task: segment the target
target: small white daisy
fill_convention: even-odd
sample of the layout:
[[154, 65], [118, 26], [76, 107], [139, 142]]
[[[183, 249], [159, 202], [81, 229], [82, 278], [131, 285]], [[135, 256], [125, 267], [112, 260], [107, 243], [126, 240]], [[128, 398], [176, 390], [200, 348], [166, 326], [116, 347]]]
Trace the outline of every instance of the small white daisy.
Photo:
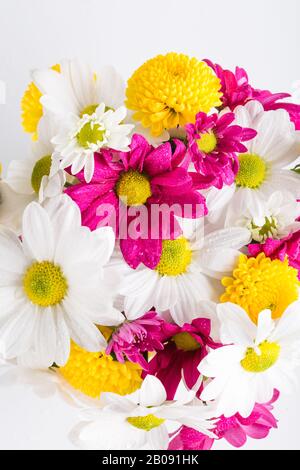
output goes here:
[[159, 314], [169, 310], [173, 319], [177, 324], [181, 325], [190, 320], [191, 316], [199, 312], [201, 301], [218, 301], [220, 293], [220, 284], [217, 280], [232, 271], [240, 254], [239, 249], [250, 242], [251, 238], [248, 230], [244, 228], [231, 228], [220, 230], [202, 237], [200, 226], [191, 233], [189, 229], [183, 226], [183, 236], [175, 240], [166, 240], [162, 242], [163, 247], [160, 261], [155, 269], [151, 269], [141, 264], [136, 270], [130, 269], [124, 278], [120, 291], [125, 297], [124, 305], [126, 316], [132, 320], [139, 317], [154, 306]]
[[16, 193], [28, 196], [26, 200], [26, 206], [28, 201], [31, 197], [31, 201], [38, 200], [41, 204], [45, 199], [55, 197], [62, 193], [66, 179], [65, 172], [54, 167], [53, 163], [54, 153], [54, 147], [51, 140], [57, 131], [53, 121], [49, 116], [43, 116], [40, 121], [38, 127], [38, 140], [32, 144], [32, 148], [31, 157], [19, 160], [13, 160], [9, 165], [6, 180], [7, 183]]
[[270, 197], [273, 193], [279, 189], [283, 192], [291, 193], [295, 199], [300, 199], [300, 175], [290, 170], [295, 166], [300, 153], [300, 132], [295, 130], [287, 112], [281, 109], [274, 111], [265, 111], [262, 105], [256, 101], [252, 101], [243, 106], [239, 106], [235, 109], [236, 119], [236, 124], [244, 127], [251, 128], [257, 131], [257, 136], [245, 144], [249, 151], [239, 156], [239, 170], [236, 176], [234, 184], [230, 186], [225, 186], [220, 191], [213, 187], [207, 194], [207, 204], [210, 211], [209, 220], [213, 223], [217, 220], [220, 224], [220, 217], [223, 222], [226, 216], [230, 218], [235, 216], [244, 214], [246, 210], [258, 207]]
[[38, 358], [39, 367], [48, 367], [55, 363], [63, 366], [69, 358], [70, 339], [89, 351], [99, 351], [105, 347], [106, 342], [95, 324], [110, 325], [119, 324], [122, 320], [122, 315], [112, 307], [113, 280], [116, 284], [116, 276], [104, 268], [114, 248], [114, 236], [112, 230], [107, 228], [91, 232], [81, 225], [80, 209], [65, 195], [48, 201], [46, 209], [34, 202], [25, 209], [23, 217], [22, 242], [15, 234], [7, 230], [0, 231], [0, 351], [7, 360], [24, 355], [28, 364], [32, 362], [34, 368]]
[[106, 109], [105, 103], [101, 103], [92, 114], [84, 114], [81, 118], [74, 114], [69, 114], [61, 124], [59, 134], [52, 139], [56, 152], [56, 158], [60, 163], [60, 169], [71, 167], [72, 175], [78, 174], [84, 167], [84, 174], [86, 182], [90, 182], [94, 173], [94, 153], [104, 147], [111, 148], [117, 151], [127, 151], [131, 140], [130, 135], [134, 125], [126, 124], [122, 124], [126, 116], [126, 107], [120, 107], [115, 111]]
[[139, 450], [144, 449], [153, 450], [168, 450], [169, 438], [167, 424], [172, 423], [176, 430], [183, 424], [211, 437], [215, 436], [209, 431], [214, 425], [214, 421], [209, 421], [213, 416], [210, 408], [200, 404], [197, 406], [190, 404], [194, 394], [190, 393], [188, 397], [180, 401], [166, 402], [166, 392], [164, 386], [156, 377], [148, 375], [143, 382], [140, 390], [130, 395], [125, 396], [109, 393], [101, 393], [101, 403], [93, 408], [87, 409], [83, 415], [83, 421], [73, 430], [70, 437], [75, 444], [84, 449], [105, 450], [127, 450], [132, 449]]
[[262, 200], [257, 206], [253, 206], [246, 207], [243, 214], [237, 214], [231, 213], [226, 219], [225, 226], [239, 226], [248, 228], [251, 233], [254, 240], [261, 243], [266, 241], [267, 238], [279, 239], [283, 238], [300, 229], [300, 222], [297, 221], [300, 215], [300, 203], [290, 193], [283, 193], [280, 191], [275, 191], [269, 198], [264, 201]]
[[199, 370], [204, 376], [214, 378], [205, 387], [200, 398], [205, 401], [216, 400], [217, 416], [224, 414], [227, 418], [239, 412], [243, 418], [249, 417], [256, 403], [267, 403], [272, 399], [274, 389], [284, 392], [289, 392], [296, 379], [294, 369], [299, 364], [300, 346], [300, 303], [296, 302], [290, 305], [278, 321], [272, 321], [271, 310], [266, 310], [260, 313], [257, 325], [252, 322], [247, 314], [241, 307], [231, 303], [227, 303], [218, 305], [218, 314], [221, 325], [221, 340], [223, 344], [227, 345], [209, 353], [199, 365]]

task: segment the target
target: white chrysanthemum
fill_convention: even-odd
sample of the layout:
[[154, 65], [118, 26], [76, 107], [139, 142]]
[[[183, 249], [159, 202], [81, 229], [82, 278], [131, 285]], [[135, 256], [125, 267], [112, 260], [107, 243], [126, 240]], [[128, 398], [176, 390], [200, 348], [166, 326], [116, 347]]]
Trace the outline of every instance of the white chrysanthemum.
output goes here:
[[240, 254], [239, 249], [251, 241], [248, 229], [238, 228], [226, 229], [214, 232], [203, 237], [198, 228], [191, 233], [183, 226], [183, 236], [175, 240], [169, 240], [163, 241], [163, 251], [158, 266], [153, 270], [141, 264], [135, 271], [131, 269], [124, 278], [120, 291], [125, 297], [124, 306], [127, 317], [132, 320], [139, 317], [154, 306], [159, 313], [169, 310], [173, 319], [177, 324], [181, 325], [189, 321], [192, 315], [198, 313], [201, 302], [216, 301], [219, 297], [219, 283], [215, 279], [220, 279], [234, 268], [237, 259]]
[[33, 71], [32, 76], [34, 82], [42, 94], [41, 101], [43, 108], [57, 119], [62, 120], [70, 113], [80, 117], [86, 114], [91, 115], [102, 102], [107, 108], [114, 110], [124, 105], [125, 95], [125, 83], [113, 67], [105, 67], [99, 73], [94, 71], [89, 65], [77, 60], [63, 60], [60, 64], [60, 74], [55, 70], [47, 68]]
[[127, 124], [122, 124], [126, 116], [126, 107], [120, 107], [115, 111], [106, 109], [105, 103], [101, 103], [92, 114], [84, 114], [81, 118], [74, 114], [69, 114], [61, 124], [59, 134], [52, 139], [56, 152], [56, 158], [60, 163], [60, 169], [70, 167], [73, 175], [77, 175], [84, 167], [84, 174], [86, 182], [90, 182], [94, 173], [94, 153], [104, 147], [111, 148], [117, 151], [128, 151], [131, 139], [129, 135], [134, 126]]
[[250, 206], [246, 207], [243, 214], [237, 214], [232, 213], [226, 218], [226, 226], [239, 226], [248, 228], [251, 233], [254, 240], [261, 243], [265, 241], [267, 238], [280, 239], [300, 229], [300, 223], [296, 220], [300, 215], [300, 203], [293, 196], [288, 193], [283, 193], [280, 191], [276, 191], [267, 199], [256, 206]]
[[7, 230], [0, 231], [0, 340], [1, 352], [6, 359], [23, 356], [27, 364], [32, 363], [32, 367], [48, 367], [55, 363], [63, 366], [69, 358], [70, 339], [89, 351], [99, 351], [105, 347], [106, 342], [95, 324], [110, 325], [119, 324], [122, 320], [121, 314], [112, 307], [112, 276], [111, 271], [104, 269], [114, 248], [114, 236], [112, 230], [107, 228], [91, 232], [85, 227], [81, 227], [81, 218], [79, 209], [66, 195], [49, 201], [45, 209], [33, 201], [25, 210], [23, 217], [22, 243], [15, 234]]
[[281, 109], [274, 111], [264, 111], [263, 106], [258, 102], [252, 101], [243, 106], [239, 106], [235, 109], [236, 119], [236, 124], [244, 127], [251, 128], [257, 131], [257, 136], [245, 144], [249, 151], [239, 156], [239, 163], [240, 167], [235, 179], [235, 183], [220, 190], [213, 188], [208, 192], [207, 201], [210, 212], [209, 219], [213, 222], [222, 218], [243, 215], [245, 210], [258, 207], [263, 203], [276, 191], [289, 192], [295, 199], [300, 198], [300, 175], [290, 170], [295, 166], [300, 153], [300, 132], [295, 130], [287, 112]]
[[26, 200], [26, 206], [30, 196], [32, 201], [37, 200], [42, 203], [45, 199], [55, 197], [62, 193], [66, 179], [63, 170], [55, 169], [53, 164], [54, 152], [54, 147], [51, 140], [57, 131], [53, 121], [48, 115], [41, 118], [38, 127], [38, 140], [32, 144], [32, 152], [29, 158], [18, 160], [14, 160], [9, 164], [6, 180], [7, 183], [16, 193], [28, 196]]
[[83, 449], [106, 450], [127, 450], [131, 449], [138, 450], [144, 449], [153, 450], [167, 450], [169, 442], [169, 435], [167, 425], [171, 422], [177, 429], [183, 424], [211, 437], [215, 437], [210, 431], [214, 425], [214, 421], [209, 421], [212, 417], [212, 412], [210, 408], [200, 404], [196, 406], [190, 404], [194, 394], [190, 393], [186, 400], [171, 402], [166, 402], [166, 392], [164, 387], [156, 377], [148, 375], [143, 382], [140, 390], [130, 395], [125, 396], [109, 393], [102, 393], [101, 400], [105, 405], [100, 404], [90, 409], [86, 409], [83, 415], [84, 422], [80, 423], [71, 433], [71, 438], [74, 443]]
[[227, 345], [209, 353], [199, 365], [199, 370], [204, 376], [214, 378], [211, 382], [206, 385], [201, 395], [201, 399], [205, 401], [216, 400], [217, 415], [232, 416], [236, 413], [240, 413], [242, 417], [249, 417], [256, 403], [267, 403], [272, 399], [274, 389], [284, 392], [289, 392], [296, 379], [294, 370], [299, 362], [300, 340], [300, 303], [296, 302], [290, 305], [278, 321], [272, 321], [271, 310], [266, 310], [260, 313], [257, 326], [252, 322], [246, 312], [239, 306], [230, 303], [220, 304], [218, 308], [218, 313], [221, 324], [221, 342]]

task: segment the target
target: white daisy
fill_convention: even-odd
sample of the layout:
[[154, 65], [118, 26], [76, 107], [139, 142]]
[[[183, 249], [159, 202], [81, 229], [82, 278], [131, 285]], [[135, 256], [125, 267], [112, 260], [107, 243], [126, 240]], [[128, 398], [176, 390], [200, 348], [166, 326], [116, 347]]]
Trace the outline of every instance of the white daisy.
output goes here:
[[81, 117], [74, 114], [69, 114], [61, 124], [59, 134], [52, 139], [56, 152], [56, 158], [60, 163], [60, 168], [63, 169], [71, 166], [71, 171], [74, 176], [84, 168], [84, 174], [86, 182], [90, 182], [94, 173], [94, 153], [104, 147], [111, 148], [117, 151], [128, 151], [131, 139], [129, 135], [134, 125], [126, 124], [122, 124], [126, 116], [126, 107], [120, 107], [115, 111], [106, 109], [105, 103], [101, 103], [92, 114], [85, 114]]
[[25, 159], [12, 161], [9, 165], [6, 180], [7, 183], [16, 193], [28, 196], [26, 200], [26, 206], [29, 200], [37, 200], [41, 203], [48, 198], [55, 197], [62, 193], [66, 179], [64, 171], [54, 168], [53, 162], [54, 152], [54, 147], [51, 140], [57, 131], [53, 121], [47, 116], [43, 116], [40, 121], [38, 127], [38, 140], [32, 144], [32, 153], [30, 157]]
[[240, 307], [231, 303], [219, 304], [218, 313], [221, 324], [221, 342], [227, 345], [209, 353], [199, 365], [199, 370], [205, 377], [213, 377], [212, 381], [207, 384], [200, 398], [205, 401], [216, 400], [217, 415], [232, 416], [236, 413], [240, 413], [242, 417], [249, 417], [256, 403], [266, 403], [271, 400], [274, 389], [284, 392], [289, 392], [296, 379], [294, 368], [299, 364], [300, 338], [300, 301], [290, 305], [278, 321], [272, 321], [271, 310], [266, 310], [260, 313], [257, 326], [252, 322], [246, 312]]
[[131, 320], [138, 318], [153, 307], [160, 313], [169, 310], [174, 321], [180, 325], [188, 322], [193, 314], [199, 313], [201, 301], [217, 301], [220, 294], [220, 284], [217, 280], [232, 271], [240, 254], [239, 249], [250, 242], [251, 237], [247, 229], [235, 227], [221, 230], [202, 236], [200, 226], [191, 233], [189, 229], [183, 226], [183, 236], [175, 240], [169, 240], [163, 241], [163, 249], [159, 264], [155, 269], [151, 269], [142, 264], [135, 270], [130, 269], [124, 278], [120, 291], [125, 297], [124, 306], [127, 317]]
[[281, 109], [274, 111], [264, 111], [263, 106], [258, 102], [252, 101], [243, 106], [238, 106], [235, 110], [237, 125], [257, 130], [257, 136], [245, 144], [249, 151], [240, 155], [239, 160], [240, 168], [235, 179], [235, 183], [231, 186], [226, 186], [221, 190], [211, 189], [208, 194], [207, 201], [210, 212], [209, 218], [211, 222], [223, 220], [226, 215], [230, 218], [236, 215], [244, 214], [246, 209], [259, 207], [262, 201], [266, 201], [273, 193], [279, 189], [284, 192], [291, 193], [295, 199], [300, 198], [300, 175], [289, 169], [294, 167], [300, 154], [300, 132], [295, 130], [287, 112]]
[[267, 238], [280, 239], [300, 229], [300, 223], [296, 220], [300, 215], [300, 202], [295, 199], [290, 193], [283, 193], [280, 191], [276, 191], [267, 199], [262, 201], [256, 206], [246, 206], [243, 214], [236, 214], [232, 213], [227, 218], [225, 224], [229, 226], [239, 226], [248, 228], [254, 240], [261, 243], [264, 242]]
[[45, 110], [51, 113], [57, 120], [62, 120], [70, 113], [80, 117], [87, 115], [93, 114], [98, 106], [103, 102], [108, 109], [114, 110], [124, 105], [125, 95], [125, 83], [113, 67], [105, 67], [99, 73], [95, 73], [89, 65], [77, 60], [63, 60], [60, 64], [60, 74], [55, 70], [47, 68], [33, 71], [32, 76], [34, 82], [43, 95], [40, 100]]
[[203, 405], [195, 406], [187, 403], [191, 402], [193, 396], [192, 392], [186, 400], [166, 403], [166, 392], [164, 387], [156, 377], [148, 375], [143, 382], [140, 390], [130, 395], [125, 396], [109, 393], [102, 393], [101, 398], [105, 404], [103, 408], [100, 404], [91, 409], [86, 410], [83, 416], [86, 421], [79, 424], [71, 433], [71, 439], [75, 444], [84, 449], [109, 450], [149, 449], [154, 450], [168, 450], [169, 438], [167, 424], [171, 422], [175, 424], [177, 429], [182, 425], [186, 425], [213, 438], [213, 434], [209, 431], [213, 426], [213, 421], [208, 421], [212, 416], [210, 408]]
[[0, 231], [0, 351], [6, 359], [25, 355], [27, 363], [36, 364], [38, 358], [39, 367], [48, 367], [55, 363], [63, 366], [69, 358], [70, 339], [89, 351], [99, 351], [105, 347], [106, 342], [95, 324], [109, 325], [121, 323], [122, 315], [112, 307], [113, 282], [117, 283], [115, 275], [104, 269], [114, 248], [114, 236], [112, 230], [107, 228], [91, 232], [85, 227], [81, 227], [81, 218], [79, 209], [66, 195], [59, 198], [50, 200], [45, 208], [34, 202], [25, 209], [23, 219], [22, 243], [14, 233], [7, 230]]

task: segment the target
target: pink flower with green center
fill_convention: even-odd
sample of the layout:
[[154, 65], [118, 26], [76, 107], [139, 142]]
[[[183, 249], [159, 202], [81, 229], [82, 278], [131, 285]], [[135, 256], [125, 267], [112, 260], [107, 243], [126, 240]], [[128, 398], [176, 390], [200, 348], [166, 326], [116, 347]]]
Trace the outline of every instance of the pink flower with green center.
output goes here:
[[[185, 324], [181, 327], [177, 325], [165, 322], [161, 325], [161, 336], [160, 340], [164, 345], [163, 351], [158, 351], [154, 357], [150, 362], [148, 368], [148, 373], [157, 376], [164, 385], [167, 392], [167, 400], [173, 400], [182, 377], [187, 387], [191, 389], [195, 386], [200, 378], [200, 374], [197, 367], [201, 361], [207, 354], [208, 348], [216, 349], [221, 345], [214, 342], [210, 337], [211, 321], [205, 318], [194, 319], [191, 324]], [[201, 393], [202, 388], [200, 383], [197, 395]]]
[[[131, 267], [136, 268], [141, 262], [153, 269], [158, 264], [162, 250], [162, 238], [175, 238], [182, 232], [175, 216], [195, 218], [201, 217], [207, 214], [205, 199], [198, 191], [199, 187], [198, 183], [194, 178], [195, 174], [188, 172], [189, 161], [185, 145], [178, 140], [174, 140], [174, 147], [168, 142], [154, 149], [143, 137], [137, 134], [133, 136], [129, 152], [124, 153], [105, 150], [95, 154], [95, 169], [93, 177], [90, 183], [86, 183], [82, 170], [76, 176], [80, 183], [68, 188], [66, 192], [78, 205], [81, 211], [83, 224], [93, 230], [102, 225], [112, 225], [116, 230], [116, 234], [121, 239], [120, 244], [124, 258]], [[133, 238], [127, 230], [129, 224], [133, 222], [138, 215], [131, 215], [132, 211], [139, 214], [136, 208], [146, 207], [146, 219], [138, 228]], [[150, 211], [154, 206], [159, 208], [167, 213], [167, 217], [161, 216], [154, 228]], [[125, 232], [120, 236], [120, 227], [125, 226]], [[156, 237], [151, 236], [155, 228]], [[185, 212], [186, 207], [190, 207], [188, 213]], [[100, 210], [105, 207], [104, 213]]]
[[194, 164], [195, 168], [198, 173], [198, 179], [203, 188], [214, 186], [218, 188], [222, 188], [223, 184], [230, 185], [233, 183], [239, 168], [238, 161], [238, 154], [247, 152], [247, 148], [241, 142], [252, 140], [258, 133], [252, 129], [244, 128], [232, 124], [235, 119], [234, 113], [226, 113], [219, 118], [218, 114], [209, 115], [202, 113], [197, 114], [195, 124], [190, 124], [186, 125], [189, 153]]
[[[220, 417], [213, 432], [216, 436], [216, 440], [224, 439], [234, 447], [239, 448], [246, 444], [247, 437], [255, 439], [263, 439], [267, 437], [271, 429], [277, 428], [277, 421], [272, 413], [274, 401], [276, 402], [280, 394], [275, 390], [272, 400], [265, 404], [256, 404], [253, 411], [250, 416], [246, 419], [237, 414], [229, 418]], [[210, 450], [214, 443], [215, 439], [207, 436], [202, 433], [183, 425], [178, 434], [172, 440], [169, 446], [169, 450]]]

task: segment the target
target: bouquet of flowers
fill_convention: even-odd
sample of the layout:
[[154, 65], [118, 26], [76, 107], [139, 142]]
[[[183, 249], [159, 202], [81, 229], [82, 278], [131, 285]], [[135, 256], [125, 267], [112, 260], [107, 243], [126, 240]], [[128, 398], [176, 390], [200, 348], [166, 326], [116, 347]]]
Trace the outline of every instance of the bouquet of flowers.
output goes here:
[[22, 100], [22, 126], [33, 137], [30, 157], [10, 162], [6, 176], [0, 181], [0, 333], [1, 379], [11, 377], [31, 385], [43, 396], [56, 391], [66, 394], [81, 411], [78, 424], [69, 435], [81, 448], [106, 449], [140, 449], [209, 450], [217, 439], [225, 439], [236, 448], [245, 444], [247, 438], [264, 439], [278, 423], [272, 412], [275, 400], [293, 389], [300, 352], [300, 106], [291, 102], [288, 94], [254, 89], [244, 69], [226, 70], [208, 60], [200, 61], [182, 54], [170, 53], [149, 59], [135, 71], [126, 84], [111, 66], [97, 71], [77, 60], [65, 60], [47, 69], [35, 70]]

